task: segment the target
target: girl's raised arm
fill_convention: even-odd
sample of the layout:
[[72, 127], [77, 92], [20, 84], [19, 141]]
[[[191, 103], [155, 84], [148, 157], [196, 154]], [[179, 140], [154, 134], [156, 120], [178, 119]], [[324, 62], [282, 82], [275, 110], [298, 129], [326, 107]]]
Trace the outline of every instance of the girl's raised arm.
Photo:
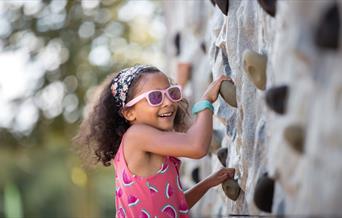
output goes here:
[[[195, 121], [189, 129], [184, 133], [161, 131], [148, 125], [140, 124], [136, 124], [129, 128], [129, 129], [126, 133], [126, 142], [135, 148], [146, 152], [157, 153], [155, 154], [174, 156], [178, 157], [201, 158], [207, 154], [211, 138], [213, 126], [212, 125], [212, 119], [213, 113], [210, 109], [205, 109], [198, 113]], [[224, 80], [230, 80], [230, 78], [226, 76], [221, 76], [210, 84], [207, 90], [203, 95], [202, 100], [206, 100], [212, 103], [217, 99], [221, 82]]]

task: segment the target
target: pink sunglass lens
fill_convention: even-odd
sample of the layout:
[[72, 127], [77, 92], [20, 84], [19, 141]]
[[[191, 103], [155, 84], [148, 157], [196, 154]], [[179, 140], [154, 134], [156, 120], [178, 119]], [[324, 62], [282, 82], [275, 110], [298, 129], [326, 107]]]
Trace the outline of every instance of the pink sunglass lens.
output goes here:
[[168, 91], [168, 95], [169, 93], [170, 98], [172, 98], [172, 100], [176, 101], [180, 100], [182, 96], [181, 94], [181, 90], [177, 87], [172, 87], [174, 88], [170, 88]]
[[158, 91], [154, 91], [150, 93], [149, 93], [148, 97], [151, 104], [153, 105], [157, 105], [161, 103], [162, 99], [162, 92]]

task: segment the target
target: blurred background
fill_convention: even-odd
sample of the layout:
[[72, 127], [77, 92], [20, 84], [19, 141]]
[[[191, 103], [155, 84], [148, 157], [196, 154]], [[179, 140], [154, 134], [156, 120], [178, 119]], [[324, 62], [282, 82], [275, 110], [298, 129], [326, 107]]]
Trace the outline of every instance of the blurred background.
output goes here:
[[72, 148], [71, 139], [76, 134], [84, 109], [85, 103], [95, 88], [109, 73], [136, 63], [146, 63], [153, 64], [162, 69], [164, 65], [162, 42], [165, 32], [161, 7], [161, 1], [139, 0], [131, 1], [121, 0], [16, 0], [0, 0], [0, 67], [1, 71], [0, 84], [0, 217], [113, 217], [115, 212], [114, 199], [114, 172], [112, 167], [104, 167], [100, 165], [92, 169], [84, 168], [80, 160]]
[[[242, 191], [236, 201], [229, 199], [221, 187], [211, 189], [191, 211], [194, 217], [226, 217], [230, 215], [273, 215], [296, 217], [341, 217], [342, 185], [342, 139], [341, 134], [342, 112], [341, 12], [342, 0], [301, 1], [237, 0], [0, 0], [0, 217], [8, 218], [35, 217], [97, 217], [114, 217], [114, 168], [100, 165], [89, 168], [84, 166], [71, 142], [86, 111], [85, 104], [96, 91], [96, 87], [108, 74], [137, 63], [146, 63], [154, 65], [174, 78], [184, 89], [185, 96], [192, 102], [196, 102], [211, 80], [217, 78], [223, 73], [233, 78], [235, 84], [237, 107], [231, 106], [220, 96], [215, 106], [214, 133], [210, 154], [197, 163], [183, 161], [183, 184], [188, 187], [224, 165], [236, 168], [235, 178]], [[263, 69], [258, 72], [264, 77], [265, 89], [258, 87], [245, 68], [245, 51], [252, 52], [251, 66]], [[270, 190], [263, 191], [263, 197], [256, 197], [265, 176], [272, 181]], [[220, 163], [216, 155], [219, 149], [225, 150], [227, 154]], [[252, 61], [262, 54], [264, 62], [257, 65]], [[276, 90], [283, 85], [287, 91], [279, 97]], [[260, 207], [256, 199], [267, 203], [267, 208]], [[283, 111], [280, 115], [277, 111], [278, 105]], [[266, 96], [277, 96], [268, 101]]]

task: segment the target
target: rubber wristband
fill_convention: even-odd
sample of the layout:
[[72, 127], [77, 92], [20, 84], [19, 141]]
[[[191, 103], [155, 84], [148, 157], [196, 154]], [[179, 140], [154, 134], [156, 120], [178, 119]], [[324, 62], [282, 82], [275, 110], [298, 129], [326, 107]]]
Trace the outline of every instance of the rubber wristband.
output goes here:
[[212, 111], [213, 113], [214, 109], [214, 108], [211, 102], [207, 100], [202, 100], [198, 102], [193, 105], [192, 110], [192, 114], [194, 115], [206, 109], [208, 109]]

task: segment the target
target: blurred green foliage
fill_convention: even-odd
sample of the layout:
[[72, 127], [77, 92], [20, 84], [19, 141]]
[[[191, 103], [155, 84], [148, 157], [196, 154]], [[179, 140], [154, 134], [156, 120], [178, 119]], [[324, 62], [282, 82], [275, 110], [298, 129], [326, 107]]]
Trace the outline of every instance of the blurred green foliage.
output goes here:
[[[36, 73], [34, 83], [26, 93], [7, 102], [14, 109], [7, 115], [10, 121], [7, 126], [0, 127], [0, 217], [113, 217], [115, 212], [114, 201], [114, 173], [112, 167], [91, 169], [83, 168], [77, 155], [71, 148], [71, 138], [75, 135], [84, 110], [85, 103], [93, 88], [103, 80], [106, 75], [123, 67], [137, 63], [154, 63], [150, 61], [158, 58], [158, 37], [153, 30], [161, 23], [155, 22], [161, 17], [159, 1], [91, 0], [32, 0], [28, 1], [0, 1], [0, 52], [21, 51], [29, 55], [29, 62], [37, 65], [40, 71]], [[20, 128], [18, 117], [27, 106], [27, 101], [37, 114], [37, 119], [32, 119], [30, 128]], [[151, 11], [144, 17], [140, 15], [134, 17], [134, 11]], [[53, 96], [59, 96], [59, 101], [53, 100]], [[10, 73], [10, 70], [5, 70], [2, 74]]]

